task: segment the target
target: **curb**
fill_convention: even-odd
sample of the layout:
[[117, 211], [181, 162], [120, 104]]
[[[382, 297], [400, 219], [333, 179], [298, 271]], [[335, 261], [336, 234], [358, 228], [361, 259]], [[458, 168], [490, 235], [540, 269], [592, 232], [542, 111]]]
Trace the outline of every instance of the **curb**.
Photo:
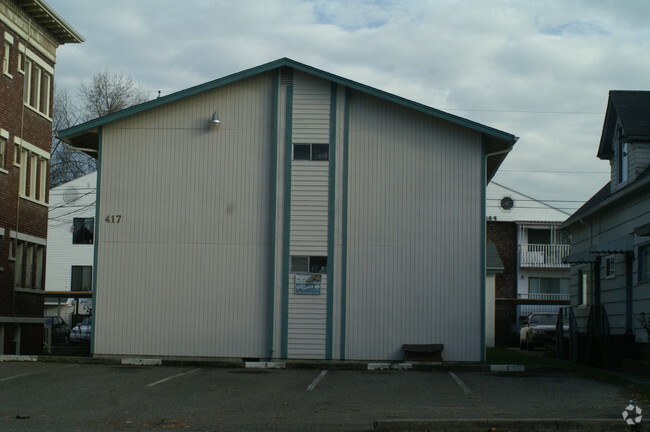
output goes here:
[[522, 365], [489, 365], [474, 363], [412, 362], [395, 361], [391, 362], [317, 360], [313, 361], [295, 360], [245, 361], [241, 359], [209, 358], [194, 359], [188, 358], [171, 358], [102, 356], [98, 357], [48, 356], [22, 356], [4, 355], [0, 357], [0, 362], [13, 361], [20, 361], [58, 363], [90, 364], [144, 366], [159, 366], [237, 368], [308, 369], [331, 370], [401, 371], [480, 372], [489, 372], [501, 374], [543, 373], [571, 373], [567, 369], [559, 367]]
[[596, 419], [480, 419], [438, 419], [434, 420], [422, 419], [405, 419], [401, 420], [389, 419], [374, 421], [374, 432], [452, 432], [485, 431], [532, 432], [630, 432], [629, 426], [620, 420]]

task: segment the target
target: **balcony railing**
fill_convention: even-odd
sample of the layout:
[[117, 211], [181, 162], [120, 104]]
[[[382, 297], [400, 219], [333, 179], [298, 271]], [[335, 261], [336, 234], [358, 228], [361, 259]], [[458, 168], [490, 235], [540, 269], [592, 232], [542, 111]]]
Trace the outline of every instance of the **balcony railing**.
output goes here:
[[569, 245], [539, 244], [525, 244], [519, 246], [519, 261], [521, 267], [542, 268], [567, 268], [571, 265], [563, 263], [563, 259], [569, 254]]
[[517, 298], [523, 299], [546, 300], [569, 300], [569, 294], [562, 294], [556, 293], [558, 294], [544, 293], [519, 293]]

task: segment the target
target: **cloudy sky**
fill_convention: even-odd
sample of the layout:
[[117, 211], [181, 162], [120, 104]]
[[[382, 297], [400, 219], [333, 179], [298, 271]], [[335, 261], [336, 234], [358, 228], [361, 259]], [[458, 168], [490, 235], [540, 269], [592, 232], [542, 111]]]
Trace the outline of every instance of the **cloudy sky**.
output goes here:
[[597, 159], [596, 155], [609, 89], [648, 89], [650, 73], [650, 1], [562, 0], [533, 1], [499, 0], [164, 0], [46, 0], [49, 4], [87, 40], [82, 44], [63, 45], [58, 52], [56, 86], [75, 92], [81, 80], [89, 81], [97, 71], [124, 72], [143, 85], [153, 99], [160, 89], [164, 95], [283, 57], [287, 57], [324, 70], [487, 125], [521, 137], [494, 180], [506, 186], [571, 212], [608, 182], [609, 162]]

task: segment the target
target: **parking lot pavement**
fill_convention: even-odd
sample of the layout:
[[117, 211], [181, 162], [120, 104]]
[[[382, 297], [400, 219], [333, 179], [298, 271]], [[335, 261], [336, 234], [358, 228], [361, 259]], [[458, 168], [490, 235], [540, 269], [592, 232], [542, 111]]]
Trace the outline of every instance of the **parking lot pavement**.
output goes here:
[[376, 419], [451, 418], [464, 419], [487, 418], [566, 418], [621, 419], [621, 412], [631, 397], [624, 388], [566, 375], [544, 374], [499, 374], [487, 372], [448, 372], [317, 370], [298, 369], [282, 370], [238, 369], [195, 367], [121, 366], [82, 364], [28, 363], [0, 363], [0, 431], [130, 431], [175, 429], [205, 431], [328, 431], [371, 431]]

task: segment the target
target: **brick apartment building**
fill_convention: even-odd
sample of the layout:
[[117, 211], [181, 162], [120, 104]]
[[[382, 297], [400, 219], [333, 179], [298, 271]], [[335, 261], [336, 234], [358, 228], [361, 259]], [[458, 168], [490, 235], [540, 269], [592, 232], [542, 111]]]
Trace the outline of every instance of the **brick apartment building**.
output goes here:
[[44, 266], [45, 261], [48, 211], [49, 165], [51, 143], [54, 72], [57, 46], [67, 43], [80, 43], [84, 39], [42, 0], [0, 0], [0, 57], [1, 61], [0, 84], [0, 354], [41, 354], [43, 340]]

